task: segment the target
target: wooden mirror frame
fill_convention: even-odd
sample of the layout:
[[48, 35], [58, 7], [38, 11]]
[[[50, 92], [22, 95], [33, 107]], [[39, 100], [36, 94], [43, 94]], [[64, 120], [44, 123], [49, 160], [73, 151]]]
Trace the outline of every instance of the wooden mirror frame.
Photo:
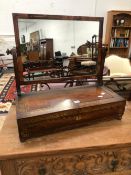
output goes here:
[[16, 81], [16, 87], [18, 96], [19, 95], [21, 95], [21, 91], [20, 86], [23, 85], [38, 83], [43, 83], [60, 82], [64, 82], [68, 80], [77, 79], [79, 79], [91, 77], [91, 75], [87, 75], [73, 76], [69, 77], [55, 78], [43, 80], [36, 80], [26, 81], [22, 81], [19, 74], [18, 63], [17, 61], [19, 56], [21, 56], [20, 47], [20, 39], [18, 21], [20, 19], [46, 19], [63, 20], [67, 20], [90, 21], [94, 21], [99, 22], [99, 34], [98, 55], [96, 77], [98, 85], [102, 85], [102, 79], [104, 63], [104, 56], [105, 56], [102, 48], [102, 44], [103, 28], [103, 24], [104, 18], [102, 17], [97, 17], [79, 16], [71, 16], [53, 15], [35, 14], [28, 14], [18, 13], [14, 13], [12, 14], [13, 18], [14, 28], [16, 47], [16, 50], [12, 50], [13, 59], [14, 65], [14, 69]]

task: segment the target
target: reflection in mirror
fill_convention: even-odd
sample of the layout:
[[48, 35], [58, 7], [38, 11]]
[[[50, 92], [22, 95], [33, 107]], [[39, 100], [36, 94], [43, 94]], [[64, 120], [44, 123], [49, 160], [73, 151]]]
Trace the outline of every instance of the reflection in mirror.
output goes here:
[[69, 56], [72, 52], [76, 53], [79, 46], [83, 44], [87, 41], [91, 41], [94, 34], [98, 36], [99, 32], [99, 22], [89, 21], [81, 21], [61, 20], [42, 20], [24, 19], [19, 19], [18, 21], [19, 26], [20, 38], [20, 43], [23, 44], [25, 43], [30, 44], [30, 48], [28, 49], [33, 50], [38, 49], [38, 48], [34, 46], [39, 45], [39, 40], [45, 39], [48, 38], [52, 38], [53, 42], [54, 52], [61, 50], [62, 52], [66, 52]]
[[22, 60], [24, 67], [23, 71], [28, 72], [23, 79], [33, 80], [37, 79], [41, 79], [49, 77], [53, 78], [67, 76], [86, 74], [96, 74], [96, 70], [98, 51], [97, 49], [98, 45], [99, 25], [99, 21], [78, 21], [66, 20], [36, 19], [19, 19], [18, 22], [19, 31], [20, 49]]

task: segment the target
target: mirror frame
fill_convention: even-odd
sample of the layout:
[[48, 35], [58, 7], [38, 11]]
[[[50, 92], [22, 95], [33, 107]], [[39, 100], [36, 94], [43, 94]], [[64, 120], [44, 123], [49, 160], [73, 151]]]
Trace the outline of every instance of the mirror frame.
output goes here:
[[98, 42], [99, 40], [98, 49], [98, 57], [97, 64], [96, 77], [98, 85], [102, 85], [103, 84], [102, 79], [104, 63], [104, 58], [102, 46], [103, 28], [103, 23], [104, 19], [103, 17], [99, 17], [81, 16], [74, 16], [56, 15], [38, 14], [32, 14], [18, 13], [14, 13], [12, 14], [13, 20], [14, 28], [16, 47], [16, 52], [14, 49], [12, 52], [14, 65], [14, 69], [16, 81], [16, 87], [18, 96], [19, 95], [21, 95], [21, 91], [20, 86], [23, 85], [38, 83], [44, 83], [61, 82], [65, 82], [68, 80], [78, 79], [91, 77], [91, 75], [87, 75], [73, 76], [69, 77], [55, 78], [44, 80], [37, 80], [23, 81], [20, 79], [18, 66], [17, 59], [21, 56], [20, 47], [20, 38], [18, 22], [19, 19], [40, 19], [63, 20], [82, 21], [94, 21], [99, 22], [99, 35]]

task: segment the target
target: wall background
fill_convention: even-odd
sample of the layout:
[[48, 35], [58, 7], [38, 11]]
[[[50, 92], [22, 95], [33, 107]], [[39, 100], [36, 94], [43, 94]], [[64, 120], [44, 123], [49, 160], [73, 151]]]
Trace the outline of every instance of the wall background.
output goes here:
[[[112, 10], [131, 10], [131, 0], [81, 0], [33, 0], [5, 0], [3, 1], [1, 0], [0, 9], [0, 35], [13, 35], [14, 33], [12, 17], [12, 13], [25, 13], [52, 14], [67, 15], [94, 16], [100, 16], [104, 17], [104, 33], [105, 35], [106, 17], [107, 11]], [[104, 39], [104, 34], [103, 37]]]

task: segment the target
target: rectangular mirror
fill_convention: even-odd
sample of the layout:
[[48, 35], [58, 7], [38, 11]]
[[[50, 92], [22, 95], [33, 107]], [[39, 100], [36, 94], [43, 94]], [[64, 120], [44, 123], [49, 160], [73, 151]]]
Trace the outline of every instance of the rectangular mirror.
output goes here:
[[70, 80], [83, 79], [87, 79], [91, 77], [98, 79], [99, 84], [102, 78], [102, 45], [103, 23], [103, 18], [101, 17], [70, 16], [49, 15], [27, 14], [22, 14], [14, 13], [13, 16], [14, 26], [16, 45], [17, 54], [14, 60], [15, 70], [16, 76], [17, 90], [20, 91], [20, 84], [31, 84], [39, 82], [41, 83], [58, 82], [66, 82]]

